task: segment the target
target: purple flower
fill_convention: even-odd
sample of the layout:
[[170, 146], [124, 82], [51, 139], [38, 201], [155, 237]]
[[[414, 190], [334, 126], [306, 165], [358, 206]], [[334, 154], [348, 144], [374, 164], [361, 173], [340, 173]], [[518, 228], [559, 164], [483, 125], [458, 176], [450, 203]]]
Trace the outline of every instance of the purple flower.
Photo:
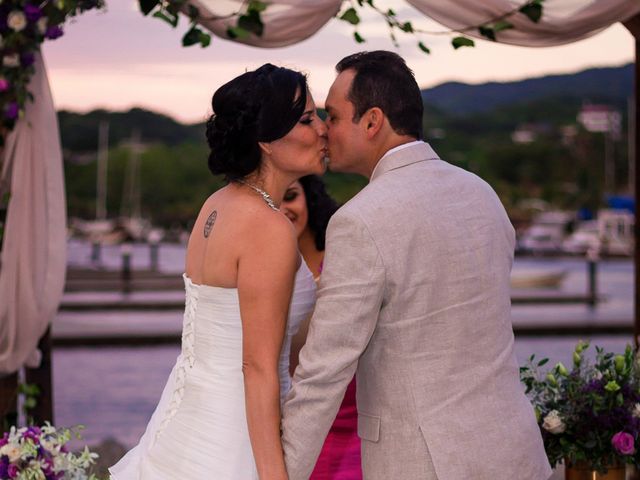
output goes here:
[[61, 27], [56, 25], [52, 26], [49, 26], [46, 31], [45, 33], [45, 37], [50, 40], [53, 40], [58, 38], [62, 36], [64, 33]]
[[11, 464], [8, 466], [7, 473], [9, 478], [12, 479], [17, 478], [18, 476], [18, 469], [17, 465], [13, 464]]
[[27, 67], [33, 65], [35, 58], [34, 54], [30, 52], [26, 52], [22, 54], [21, 55], [21, 62], [22, 66]]
[[42, 11], [39, 7], [35, 5], [27, 4], [24, 8], [24, 13], [26, 17], [29, 22], [35, 22], [40, 19], [42, 15]]
[[8, 477], [9, 460], [8, 456], [4, 455], [0, 458], [0, 478], [4, 479]]
[[[0, 77], [0, 92], [4, 92], [8, 90], [10, 85], [9, 81], [5, 79]], [[0, 447], [7, 443], [8, 439], [4, 437], [0, 439]]]
[[616, 451], [623, 455], [631, 455], [635, 453], [634, 437], [628, 433], [624, 432], [617, 432], [612, 438], [611, 442], [613, 446]]
[[[17, 103], [15, 102], [10, 102], [5, 108], [5, 116], [7, 119], [14, 120], [17, 118], [19, 111], [19, 107]], [[34, 437], [33, 436], [28, 434], [26, 431], [23, 435], [24, 438], [29, 438], [33, 439]]]

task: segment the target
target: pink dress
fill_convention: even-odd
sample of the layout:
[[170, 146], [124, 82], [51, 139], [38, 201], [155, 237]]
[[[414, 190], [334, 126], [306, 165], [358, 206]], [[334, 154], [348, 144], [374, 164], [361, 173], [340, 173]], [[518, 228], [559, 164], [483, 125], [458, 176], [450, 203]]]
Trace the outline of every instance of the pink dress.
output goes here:
[[360, 445], [360, 440], [357, 434], [356, 382], [354, 378], [349, 385], [339, 411], [326, 439], [322, 450], [312, 474], [310, 480], [362, 480]]

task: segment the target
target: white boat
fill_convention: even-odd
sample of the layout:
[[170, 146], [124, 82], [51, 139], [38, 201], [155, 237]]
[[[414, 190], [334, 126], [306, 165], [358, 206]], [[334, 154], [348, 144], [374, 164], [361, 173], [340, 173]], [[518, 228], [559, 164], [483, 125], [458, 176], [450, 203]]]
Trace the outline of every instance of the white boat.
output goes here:
[[563, 250], [568, 253], [584, 254], [591, 250], [606, 255], [625, 256], [633, 255], [635, 246], [634, 227], [635, 219], [632, 213], [622, 210], [601, 210], [598, 215], [598, 220], [583, 222], [574, 233], [563, 242]]
[[567, 270], [555, 270], [551, 271], [537, 270], [519, 270], [511, 273], [511, 287], [515, 289], [534, 288], [551, 288], [556, 289], [560, 287], [567, 274]]

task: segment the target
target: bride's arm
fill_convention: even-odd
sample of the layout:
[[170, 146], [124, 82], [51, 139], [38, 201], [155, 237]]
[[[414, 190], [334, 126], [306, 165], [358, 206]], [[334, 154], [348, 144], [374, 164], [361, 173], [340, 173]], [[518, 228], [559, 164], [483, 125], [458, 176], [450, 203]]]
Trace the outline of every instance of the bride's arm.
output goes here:
[[243, 368], [247, 419], [250, 439], [260, 480], [279, 480], [287, 478], [280, 438], [280, 385], [278, 371], [279, 360], [297, 265], [297, 251], [295, 234], [289, 221], [283, 216], [271, 216], [254, 228], [247, 246], [238, 263], [238, 287], [243, 333]]

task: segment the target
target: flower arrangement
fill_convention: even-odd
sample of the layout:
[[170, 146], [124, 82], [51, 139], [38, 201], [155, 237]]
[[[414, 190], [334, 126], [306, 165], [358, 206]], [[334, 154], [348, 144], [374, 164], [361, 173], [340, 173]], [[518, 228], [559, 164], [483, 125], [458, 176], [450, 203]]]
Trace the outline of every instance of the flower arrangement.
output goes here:
[[42, 427], [25, 427], [17, 429], [13, 427], [0, 438], [0, 480], [18, 479], [19, 480], [97, 480], [96, 476], [87, 474], [87, 470], [95, 461], [97, 454], [90, 452], [87, 447], [80, 454], [75, 454], [68, 451], [66, 445], [70, 440], [73, 433], [71, 429], [57, 429], [48, 423]]
[[579, 342], [573, 353], [573, 367], [570, 372], [561, 362], [543, 375], [538, 372], [539, 367], [547, 363], [547, 358], [535, 363], [535, 356], [531, 356], [527, 365], [520, 369], [521, 379], [532, 402], [541, 431], [547, 455], [552, 467], [564, 460], [568, 465], [585, 464], [603, 474], [610, 467], [625, 464], [640, 465], [640, 450], [638, 446], [640, 431], [640, 359], [628, 345], [623, 355], [613, 355], [596, 346], [596, 359], [593, 365], [585, 359], [584, 353], [589, 347], [589, 343]]
[[0, 125], [1, 129], [0, 142], [14, 126], [16, 121], [23, 112], [27, 101], [33, 99], [27, 88], [30, 80], [35, 71], [34, 67], [35, 55], [44, 41], [57, 39], [64, 34], [63, 26], [66, 20], [88, 10], [104, 7], [104, 0], [5, 0], [0, 3]]

